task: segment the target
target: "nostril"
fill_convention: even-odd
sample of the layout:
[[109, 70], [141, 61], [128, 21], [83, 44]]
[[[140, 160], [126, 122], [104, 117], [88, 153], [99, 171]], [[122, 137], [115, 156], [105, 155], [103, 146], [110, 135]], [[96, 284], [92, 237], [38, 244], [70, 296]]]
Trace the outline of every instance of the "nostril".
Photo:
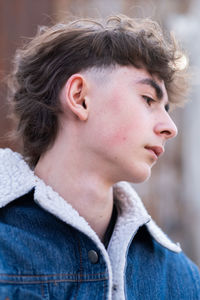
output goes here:
[[174, 134], [170, 131], [168, 130], [164, 130], [160, 133], [162, 134], [166, 134], [164, 135], [170, 136]]
[[176, 126], [172, 120], [169, 121], [171, 122], [166, 122], [164, 119], [163, 122], [157, 122], [157, 123], [154, 128], [155, 133], [158, 135], [162, 135], [164, 137], [162, 138], [169, 139], [175, 137], [177, 135], [178, 131]]
[[166, 138], [172, 138], [176, 136], [178, 132], [176, 128], [174, 129], [169, 130], [171, 129], [167, 130], [169, 129], [165, 130], [167, 129], [161, 131], [160, 133], [163, 135], [165, 135]]

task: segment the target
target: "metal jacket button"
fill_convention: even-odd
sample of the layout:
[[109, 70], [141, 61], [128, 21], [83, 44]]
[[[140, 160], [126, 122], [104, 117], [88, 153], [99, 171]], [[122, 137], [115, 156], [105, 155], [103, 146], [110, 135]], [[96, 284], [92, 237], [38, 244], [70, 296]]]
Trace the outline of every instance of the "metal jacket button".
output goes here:
[[90, 250], [88, 253], [88, 257], [91, 262], [91, 263], [96, 264], [98, 262], [99, 258], [97, 252], [94, 250]]

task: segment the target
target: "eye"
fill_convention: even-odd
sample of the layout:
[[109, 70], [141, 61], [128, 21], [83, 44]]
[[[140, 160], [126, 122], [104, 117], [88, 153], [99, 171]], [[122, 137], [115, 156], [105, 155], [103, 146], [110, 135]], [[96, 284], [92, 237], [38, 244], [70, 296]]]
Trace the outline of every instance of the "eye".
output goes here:
[[142, 95], [144, 96], [142, 96], [145, 101], [146, 101], [149, 106], [154, 102], [156, 102], [154, 99], [148, 96]]

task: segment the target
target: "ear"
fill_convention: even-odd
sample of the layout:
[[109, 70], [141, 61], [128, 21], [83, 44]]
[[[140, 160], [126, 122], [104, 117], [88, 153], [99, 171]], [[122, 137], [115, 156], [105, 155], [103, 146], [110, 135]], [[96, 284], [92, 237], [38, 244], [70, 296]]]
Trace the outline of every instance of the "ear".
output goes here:
[[89, 109], [89, 100], [87, 94], [87, 84], [85, 78], [80, 74], [73, 74], [68, 80], [64, 88], [63, 98], [64, 104], [65, 105], [67, 105], [70, 110], [82, 121], [84, 121], [88, 119]]

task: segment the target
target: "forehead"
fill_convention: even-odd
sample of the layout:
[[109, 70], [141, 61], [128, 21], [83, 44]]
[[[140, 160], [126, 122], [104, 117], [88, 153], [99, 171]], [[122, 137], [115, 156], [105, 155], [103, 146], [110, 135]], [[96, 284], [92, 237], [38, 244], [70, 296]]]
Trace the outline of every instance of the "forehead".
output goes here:
[[156, 93], [156, 97], [158, 95], [158, 98], [162, 98], [168, 101], [168, 97], [167, 92], [164, 81], [159, 79], [159, 77], [155, 75], [152, 75], [144, 68], [139, 69], [133, 66], [114, 66], [106, 68], [95, 68], [89, 71], [90, 76], [96, 83], [96, 87], [102, 88], [101, 84], [105, 87], [114, 86], [114, 88], [120, 90], [126, 87], [128, 87], [145, 90], [151, 90]]
[[139, 69], [132, 66], [130, 67], [120, 67], [115, 71], [111, 74], [115, 75], [113, 76], [113, 80], [117, 80], [119, 82], [125, 83], [137, 86], [141, 88], [151, 88], [158, 92], [159, 94], [159, 89], [163, 92], [163, 97], [167, 97], [167, 93], [164, 81], [154, 74], [153, 75], [149, 73], [146, 69]]

